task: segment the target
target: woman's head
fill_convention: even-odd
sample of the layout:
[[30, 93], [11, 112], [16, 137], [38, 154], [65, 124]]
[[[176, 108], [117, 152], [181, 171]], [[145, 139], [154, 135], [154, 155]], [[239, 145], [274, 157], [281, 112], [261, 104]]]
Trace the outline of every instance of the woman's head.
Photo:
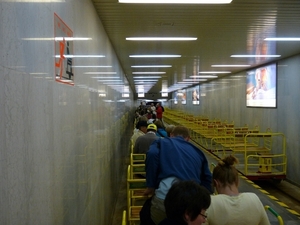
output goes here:
[[167, 218], [179, 224], [185, 225], [197, 220], [200, 224], [204, 223], [206, 218], [205, 213], [206, 210], [209, 206], [211, 201], [210, 197], [210, 193], [203, 187], [197, 183], [193, 181], [179, 181], [174, 183], [167, 194], [164, 202]]
[[213, 170], [213, 179], [216, 186], [216, 181], [222, 187], [231, 186], [233, 185], [238, 186], [239, 181], [238, 172], [234, 165], [238, 163], [238, 159], [235, 157], [231, 155], [222, 159], [218, 164]]

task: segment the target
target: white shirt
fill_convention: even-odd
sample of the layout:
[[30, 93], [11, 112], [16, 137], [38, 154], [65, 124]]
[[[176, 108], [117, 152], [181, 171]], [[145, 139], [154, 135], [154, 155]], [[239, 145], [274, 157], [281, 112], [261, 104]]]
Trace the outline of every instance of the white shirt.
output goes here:
[[131, 139], [132, 141], [133, 147], [135, 143], [137, 138], [140, 136], [145, 135], [145, 133], [138, 129], [138, 130], [136, 133], [135, 131]]
[[222, 194], [211, 196], [211, 204], [207, 211], [207, 220], [206, 225], [266, 225], [270, 225], [270, 223], [265, 209], [257, 195], [254, 193], [242, 193], [236, 196], [230, 196]]

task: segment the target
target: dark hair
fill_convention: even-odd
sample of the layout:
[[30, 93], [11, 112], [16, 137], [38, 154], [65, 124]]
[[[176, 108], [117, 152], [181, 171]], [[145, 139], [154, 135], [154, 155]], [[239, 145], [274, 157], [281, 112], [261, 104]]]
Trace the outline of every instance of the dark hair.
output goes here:
[[184, 138], [188, 138], [190, 137], [190, 133], [188, 128], [183, 126], [176, 126], [172, 131], [172, 135], [175, 136], [182, 136]]
[[194, 221], [198, 216], [202, 210], [206, 210], [210, 205], [211, 201], [210, 194], [207, 189], [206, 189], [199, 184], [194, 181], [179, 181], [174, 183], [168, 192], [164, 201], [167, 218], [172, 221], [176, 222], [176, 224], [185, 225], [187, 224], [185, 217], [185, 214], [188, 214], [191, 220]]
[[157, 127], [158, 128], [164, 128], [163, 124], [160, 120], [156, 120], [154, 123]]
[[236, 186], [239, 183], [238, 172], [234, 165], [234, 164], [238, 163], [238, 159], [234, 156], [230, 155], [221, 160], [218, 164], [213, 170], [213, 179], [220, 181], [223, 186], [235, 184]]

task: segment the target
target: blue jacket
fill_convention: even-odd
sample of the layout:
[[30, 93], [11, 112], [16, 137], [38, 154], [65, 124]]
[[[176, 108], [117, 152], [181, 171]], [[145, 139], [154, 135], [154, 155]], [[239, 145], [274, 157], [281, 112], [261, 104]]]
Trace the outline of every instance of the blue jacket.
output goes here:
[[166, 131], [162, 128], [158, 128], [157, 132], [156, 133], [157, 136], [160, 137], [168, 137], [168, 135]]
[[154, 141], [151, 145], [147, 153], [146, 162], [146, 181], [147, 187], [157, 189], [159, 184], [161, 180], [170, 177], [176, 177], [181, 180], [193, 180], [197, 182], [208, 189], [212, 194], [212, 175], [209, 169], [208, 162], [203, 152], [190, 142], [185, 141], [183, 137], [178, 136], [176, 137], [159, 139]]

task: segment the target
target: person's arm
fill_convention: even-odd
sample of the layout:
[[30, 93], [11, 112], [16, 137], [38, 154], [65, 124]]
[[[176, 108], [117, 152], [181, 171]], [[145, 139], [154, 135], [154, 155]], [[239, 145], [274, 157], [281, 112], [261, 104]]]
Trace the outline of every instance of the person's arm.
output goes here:
[[159, 151], [160, 139], [156, 140], [151, 144], [149, 149], [147, 152], [145, 165], [146, 169], [146, 184], [148, 188], [151, 188], [156, 189], [157, 185], [157, 180], [159, 164]]

